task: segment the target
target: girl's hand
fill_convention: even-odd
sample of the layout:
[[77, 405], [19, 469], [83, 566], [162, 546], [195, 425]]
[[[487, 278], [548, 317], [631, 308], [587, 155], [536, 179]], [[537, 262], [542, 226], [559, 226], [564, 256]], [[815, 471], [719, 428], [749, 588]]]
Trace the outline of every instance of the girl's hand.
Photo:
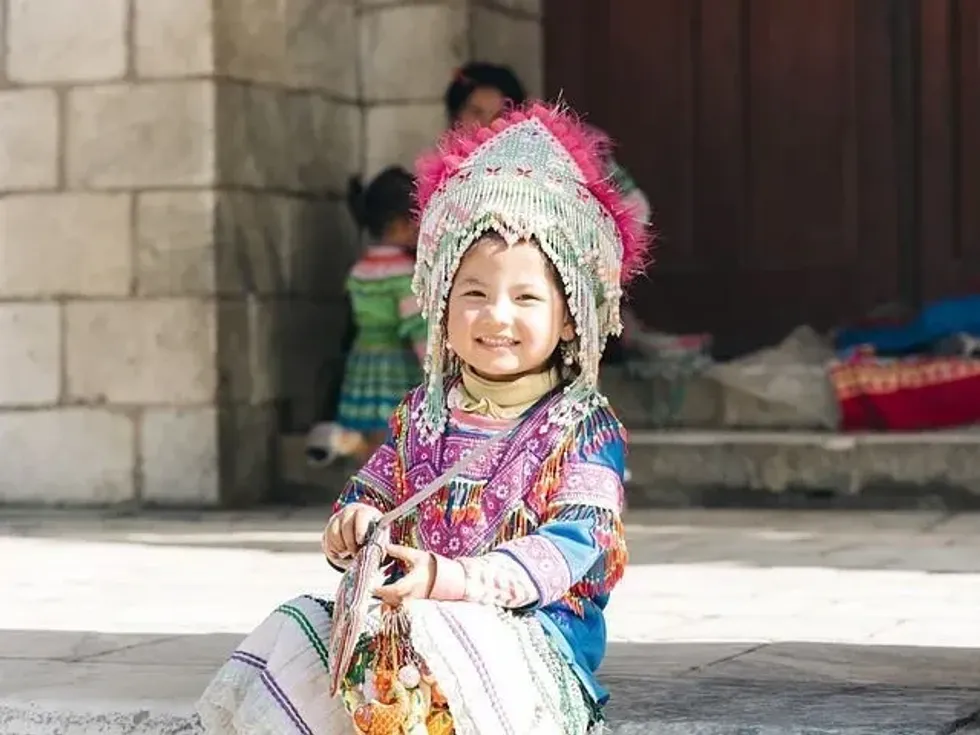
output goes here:
[[345, 507], [333, 515], [328, 522], [323, 534], [321, 544], [323, 552], [330, 558], [340, 560], [353, 557], [364, 543], [368, 528], [371, 522], [381, 517], [382, 513], [375, 508], [362, 504], [354, 503]]
[[428, 598], [436, 577], [436, 557], [431, 553], [399, 545], [391, 544], [385, 549], [387, 556], [405, 563], [408, 568], [406, 575], [393, 583], [379, 587], [373, 592], [377, 597], [389, 605], [396, 606], [407, 600]]

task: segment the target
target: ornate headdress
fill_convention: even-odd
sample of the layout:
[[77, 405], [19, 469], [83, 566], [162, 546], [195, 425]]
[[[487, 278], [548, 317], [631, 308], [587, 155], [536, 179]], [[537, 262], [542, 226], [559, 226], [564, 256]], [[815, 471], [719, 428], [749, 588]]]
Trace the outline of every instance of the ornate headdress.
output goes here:
[[414, 289], [430, 325], [425, 363], [427, 395], [417, 416], [423, 435], [436, 436], [445, 425], [444, 381], [460, 368], [456, 360], [447, 353], [444, 314], [449, 292], [460, 261], [470, 245], [489, 232], [498, 233], [509, 245], [534, 238], [559, 273], [576, 330], [575, 361], [577, 368], [553, 419], [567, 422], [602, 400], [596, 390], [599, 363], [607, 338], [621, 332], [619, 307], [623, 284], [645, 267], [645, 256], [650, 240], [646, 224], [627, 204], [606, 171], [608, 138], [578, 121], [564, 108], [535, 103], [513, 110], [484, 128], [457, 128], [445, 134], [436, 150], [419, 158], [416, 167], [420, 228]]

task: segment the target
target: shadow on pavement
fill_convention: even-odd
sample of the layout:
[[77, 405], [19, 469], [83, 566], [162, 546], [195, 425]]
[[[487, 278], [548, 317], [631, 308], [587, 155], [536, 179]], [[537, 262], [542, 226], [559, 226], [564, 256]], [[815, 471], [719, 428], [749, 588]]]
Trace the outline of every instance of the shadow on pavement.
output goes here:
[[[613, 695], [608, 712], [613, 732], [782, 733], [970, 733], [980, 708], [980, 650], [915, 647], [882, 647], [805, 643], [750, 644], [694, 642], [690, 643], [612, 643], [600, 676]], [[242, 636], [230, 634], [174, 635], [146, 633], [120, 635], [81, 631], [0, 630], [0, 724], [30, 706], [60, 708], [78, 722], [78, 712], [92, 712], [102, 707], [187, 718], [198, 693]]]

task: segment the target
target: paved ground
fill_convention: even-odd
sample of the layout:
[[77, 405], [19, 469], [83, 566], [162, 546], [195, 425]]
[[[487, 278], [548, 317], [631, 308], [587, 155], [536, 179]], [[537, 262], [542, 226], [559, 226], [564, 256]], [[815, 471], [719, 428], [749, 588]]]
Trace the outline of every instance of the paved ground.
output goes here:
[[[614, 732], [802, 733], [963, 732], [980, 705], [980, 514], [638, 511], [627, 516], [632, 564], [609, 609], [612, 652], [603, 673], [614, 694]], [[278, 602], [299, 592], [331, 589], [337, 580], [316, 552], [323, 512], [145, 516], [125, 519], [78, 513], [5, 513], [0, 523], [0, 731], [3, 735], [193, 732], [188, 720], [194, 696], [233, 645]]]

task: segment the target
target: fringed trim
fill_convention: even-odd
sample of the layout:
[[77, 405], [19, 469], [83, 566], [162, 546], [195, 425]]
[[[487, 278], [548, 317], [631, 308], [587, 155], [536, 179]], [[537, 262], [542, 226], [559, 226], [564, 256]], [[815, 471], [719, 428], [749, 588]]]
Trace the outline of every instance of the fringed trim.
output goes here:
[[409, 491], [407, 483], [407, 469], [406, 454], [408, 438], [406, 429], [410, 415], [410, 405], [414, 398], [414, 392], [397, 407], [390, 421], [392, 438], [394, 445], [395, 464], [393, 476], [396, 498], [396, 505], [400, 504], [407, 499]]
[[625, 540], [625, 530], [620, 516], [605, 512], [598, 516], [599, 521], [593, 531], [597, 544], [603, 551], [603, 556], [570, 591], [571, 595], [591, 598], [607, 593], [623, 578], [628, 561], [628, 552]]
[[432, 503], [428, 507], [425, 512], [446, 520], [450, 525], [465, 524], [473, 524], [478, 521], [482, 513], [482, 498], [487, 483], [473, 483], [464, 488], [459, 486], [458, 481], [455, 485], [451, 483], [441, 488], [434, 494]]
[[585, 614], [582, 596], [575, 592], [577, 585], [564, 594], [559, 602], [563, 604], [567, 609], [580, 618], [584, 618]]
[[618, 439], [627, 445], [628, 437], [626, 429], [609, 406], [607, 401], [602, 396], [602, 404], [595, 407], [589, 414], [585, 416], [576, 428], [576, 445], [583, 454], [593, 453], [609, 442]]
[[522, 505], [510, 511], [501, 522], [491, 545], [492, 550], [507, 542], [527, 535], [533, 530], [531, 520], [528, 515], [527, 508]]

